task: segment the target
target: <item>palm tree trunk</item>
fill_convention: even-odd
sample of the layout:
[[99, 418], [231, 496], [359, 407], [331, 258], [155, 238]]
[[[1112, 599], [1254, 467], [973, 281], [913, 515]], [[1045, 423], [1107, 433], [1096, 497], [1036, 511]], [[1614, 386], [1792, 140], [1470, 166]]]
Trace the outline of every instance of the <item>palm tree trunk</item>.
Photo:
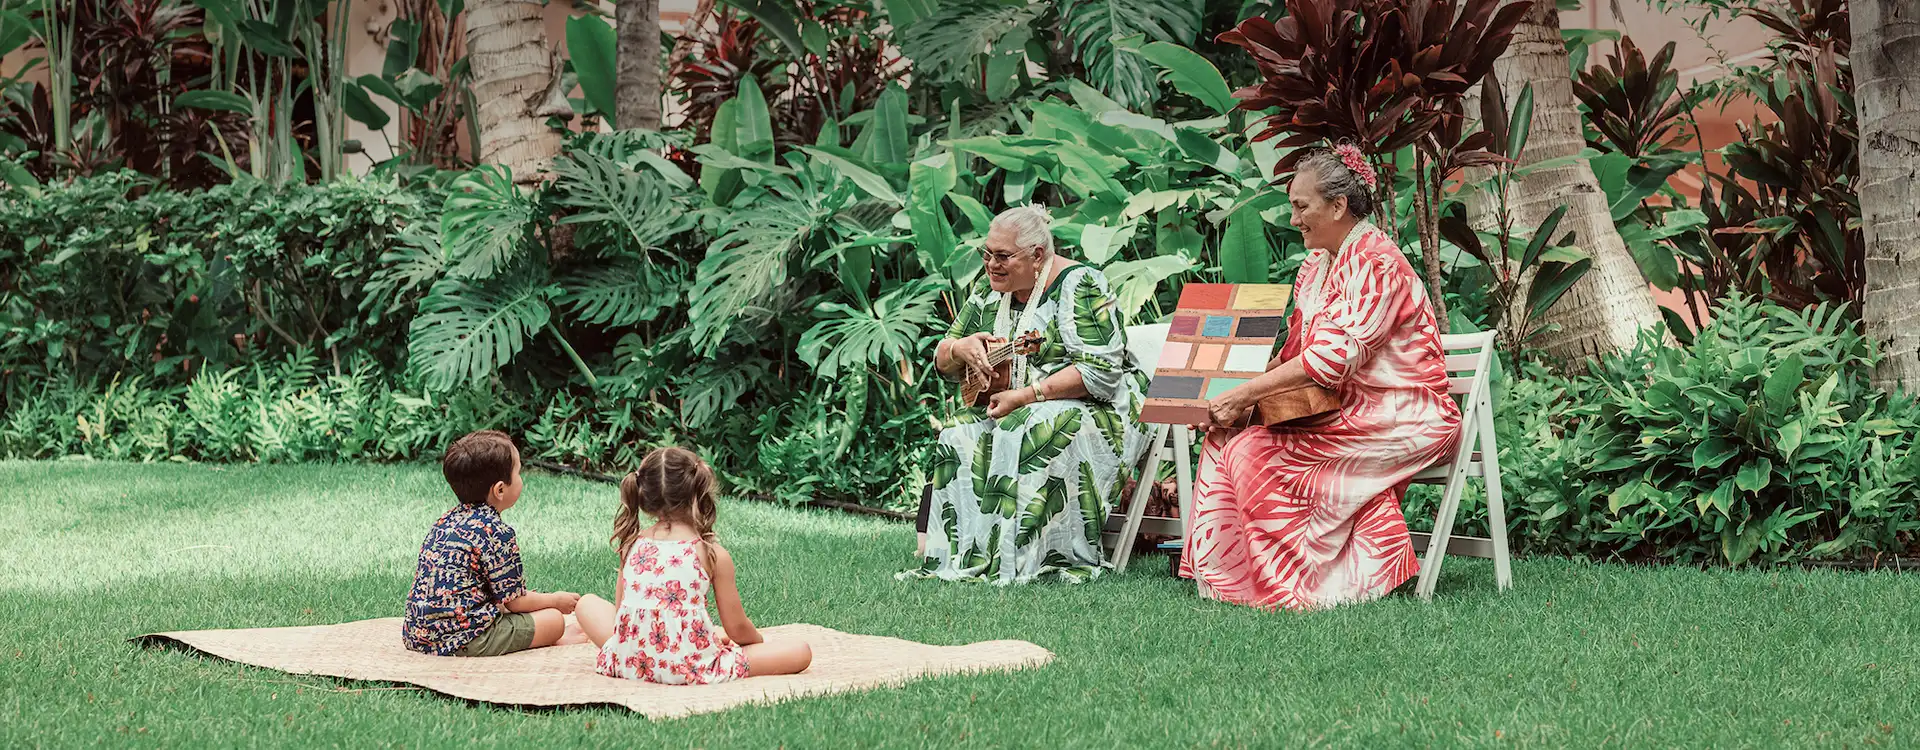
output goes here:
[[616, 7], [617, 59], [616, 116], [621, 128], [659, 129], [662, 117], [659, 6], [659, 0], [621, 0]]
[[1854, 0], [1851, 7], [1853, 39], [1852, 58], [1857, 84], [1861, 146], [1859, 195], [1864, 219], [1866, 281], [1863, 315], [1869, 336], [1879, 345], [1884, 356], [1874, 375], [1874, 383], [1884, 389], [1920, 393], [1920, 7], [1907, 0]]
[[[1591, 270], [1546, 313], [1544, 323], [1557, 324], [1559, 329], [1542, 334], [1531, 342], [1554, 358], [1568, 363], [1635, 346], [1640, 330], [1663, 321], [1648, 285], [1612, 221], [1609, 203], [1586, 160], [1565, 167], [1532, 173], [1514, 181], [1507, 196], [1518, 233], [1530, 233], [1558, 206], [1570, 207], [1559, 228], [1574, 233], [1577, 245], [1593, 257]], [[1578, 154], [1585, 146], [1581, 115], [1571, 85], [1570, 65], [1561, 36], [1558, 13], [1553, 2], [1538, 2], [1517, 29], [1512, 45], [1494, 66], [1508, 102], [1514, 102], [1527, 83], [1533, 86], [1534, 108], [1529, 142], [1519, 160], [1524, 165]], [[1491, 216], [1483, 197], [1474, 190], [1468, 197], [1475, 216]], [[1517, 304], [1524, 304], [1525, 293], [1517, 295]]]
[[544, 26], [544, 8], [540, 3], [523, 0], [474, 0], [467, 11], [467, 43], [479, 136], [478, 153], [480, 161], [508, 166], [518, 183], [539, 181], [561, 146], [561, 136], [546, 124], [539, 108], [555, 72], [549, 55]]

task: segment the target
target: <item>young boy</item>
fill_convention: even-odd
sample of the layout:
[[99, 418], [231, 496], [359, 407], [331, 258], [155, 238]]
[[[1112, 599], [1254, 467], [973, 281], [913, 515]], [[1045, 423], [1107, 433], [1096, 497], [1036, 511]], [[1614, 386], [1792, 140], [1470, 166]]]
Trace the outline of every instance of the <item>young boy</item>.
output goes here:
[[567, 629], [563, 615], [572, 612], [580, 596], [570, 592], [538, 593], [526, 588], [515, 531], [502, 520], [500, 513], [515, 505], [522, 491], [518, 450], [506, 434], [490, 430], [471, 433], [452, 443], [443, 457], [443, 474], [460, 502], [433, 524], [422, 545], [414, 585], [407, 599], [403, 638], [408, 649], [430, 655], [495, 656], [557, 644]]

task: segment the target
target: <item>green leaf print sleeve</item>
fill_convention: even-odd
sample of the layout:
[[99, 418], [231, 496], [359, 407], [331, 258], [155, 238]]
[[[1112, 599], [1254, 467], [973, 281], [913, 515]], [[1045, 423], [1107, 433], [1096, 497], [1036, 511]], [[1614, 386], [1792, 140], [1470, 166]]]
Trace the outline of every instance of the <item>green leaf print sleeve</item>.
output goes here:
[[1104, 276], [1092, 268], [1076, 268], [1063, 295], [1061, 309], [1071, 320], [1061, 320], [1062, 340], [1066, 347], [1069, 361], [1079, 370], [1090, 399], [1095, 401], [1111, 403], [1120, 396], [1126, 371], [1124, 330], [1116, 301], [1107, 286]]

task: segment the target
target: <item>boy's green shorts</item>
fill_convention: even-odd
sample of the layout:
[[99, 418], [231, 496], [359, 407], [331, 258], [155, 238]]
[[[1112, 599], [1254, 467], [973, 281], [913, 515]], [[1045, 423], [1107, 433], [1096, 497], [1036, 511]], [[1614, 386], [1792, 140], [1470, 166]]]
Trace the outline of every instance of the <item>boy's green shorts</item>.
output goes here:
[[456, 651], [454, 655], [474, 657], [498, 656], [526, 650], [532, 646], [535, 634], [535, 621], [533, 615], [528, 613], [502, 613], [484, 632]]

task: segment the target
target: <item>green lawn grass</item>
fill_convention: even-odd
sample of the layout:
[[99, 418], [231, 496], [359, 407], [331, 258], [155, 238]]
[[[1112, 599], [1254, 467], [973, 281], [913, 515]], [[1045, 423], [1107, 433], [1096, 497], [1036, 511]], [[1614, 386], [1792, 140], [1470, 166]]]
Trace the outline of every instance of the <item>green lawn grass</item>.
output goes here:
[[[1514, 591], [1495, 594], [1486, 563], [1452, 561], [1433, 605], [1400, 594], [1381, 602], [1312, 614], [1269, 614], [1200, 600], [1151, 556], [1125, 575], [1075, 587], [1050, 583], [1010, 589], [893, 580], [890, 572], [911, 563], [912, 529], [887, 521], [748, 503], [725, 504], [719, 532], [737, 559], [747, 608], [762, 626], [797, 621], [940, 644], [1019, 637], [1055, 651], [1058, 660], [1036, 671], [929, 679], [906, 686], [658, 722], [613, 709], [526, 711], [492, 708], [409, 689], [277, 673], [171, 650], [130, 646], [128, 637], [161, 630], [318, 624], [399, 615], [422, 532], [451, 501], [435, 468], [410, 466], [225, 467], [80, 463], [0, 463], [0, 551], [0, 746], [435, 746], [460, 742], [521, 746], [737, 747], [1484, 746], [1670, 747], [1912, 746], [1920, 732], [1915, 629], [1920, 577], [1886, 574], [1635, 569], [1559, 560], [1520, 561]], [[603, 543], [616, 497], [612, 487], [530, 472], [523, 502], [506, 516], [519, 529], [532, 585], [610, 594], [614, 559]]]

